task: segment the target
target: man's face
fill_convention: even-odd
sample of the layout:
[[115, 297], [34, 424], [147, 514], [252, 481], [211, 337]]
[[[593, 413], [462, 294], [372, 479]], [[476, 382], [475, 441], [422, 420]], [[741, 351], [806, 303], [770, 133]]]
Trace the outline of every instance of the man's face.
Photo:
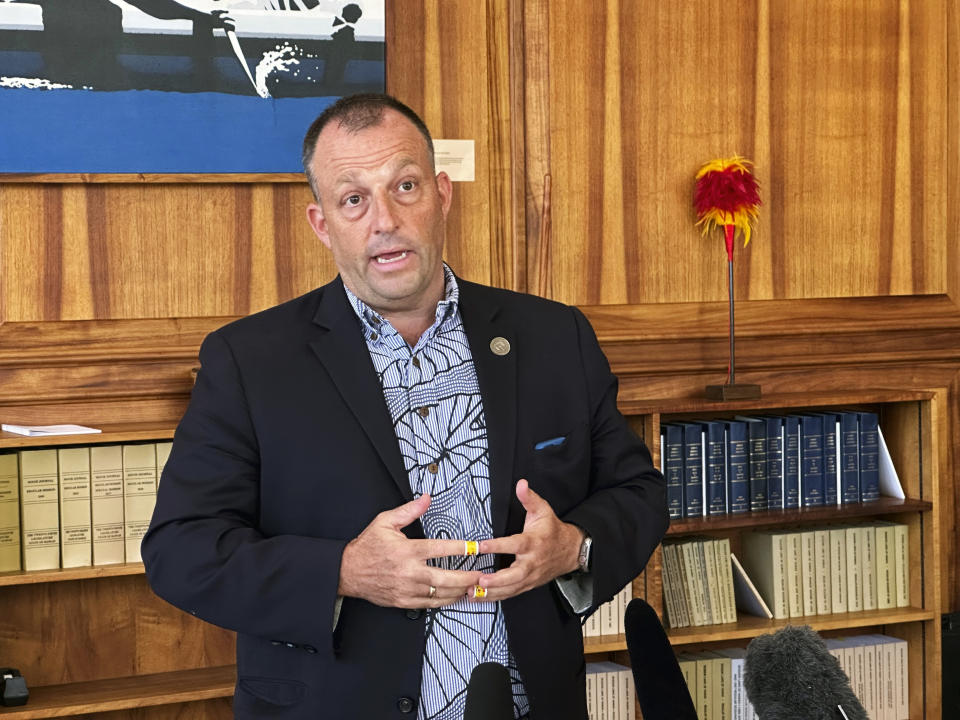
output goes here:
[[435, 176], [425, 139], [412, 123], [395, 111], [386, 109], [380, 123], [357, 132], [348, 131], [333, 120], [319, 135], [311, 164], [320, 200], [307, 206], [308, 219], [317, 236], [332, 251], [335, 262], [346, 286], [370, 307], [382, 313], [431, 312], [443, 294], [442, 252], [445, 238], [445, 221], [451, 199], [451, 183], [445, 172]]

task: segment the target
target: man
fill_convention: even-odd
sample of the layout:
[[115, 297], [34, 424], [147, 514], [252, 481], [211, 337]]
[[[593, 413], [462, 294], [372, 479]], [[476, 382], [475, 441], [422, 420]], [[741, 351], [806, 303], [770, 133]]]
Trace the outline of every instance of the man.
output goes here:
[[572, 307], [461, 281], [441, 261], [452, 188], [446, 173], [435, 173], [429, 132], [413, 111], [386, 95], [342, 98], [313, 123], [304, 141], [304, 165], [317, 201], [307, 207], [308, 220], [340, 270], [337, 280], [297, 299], [229, 325], [209, 335], [201, 349], [201, 371], [163, 475], [153, 522], [141, 548], [149, 579], [157, 594], [201, 618], [238, 631], [238, 680], [233, 709], [239, 718], [461, 718], [470, 672], [479, 662], [500, 662], [511, 672], [516, 717], [586, 720], [584, 665], [580, 616], [609, 599], [641, 570], [668, 526], [663, 479], [615, 406], [617, 384], [584, 316]]

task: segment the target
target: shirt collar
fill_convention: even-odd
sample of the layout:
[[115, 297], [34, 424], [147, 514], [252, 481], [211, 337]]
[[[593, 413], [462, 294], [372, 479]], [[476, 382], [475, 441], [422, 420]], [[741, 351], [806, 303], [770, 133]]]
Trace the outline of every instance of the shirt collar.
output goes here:
[[[350, 304], [363, 326], [364, 334], [368, 342], [376, 341], [379, 337], [396, 333], [388, 321], [379, 313], [371, 308], [358, 297], [344, 283], [344, 289]], [[455, 275], [446, 263], [443, 263], [444, 281], [444, 297], [438, 302], [435, 314], [435, 322], [424, 334], [423, 339], [429, 339], [442, 324], [457, 313], [459, 301], [459, 288]]]

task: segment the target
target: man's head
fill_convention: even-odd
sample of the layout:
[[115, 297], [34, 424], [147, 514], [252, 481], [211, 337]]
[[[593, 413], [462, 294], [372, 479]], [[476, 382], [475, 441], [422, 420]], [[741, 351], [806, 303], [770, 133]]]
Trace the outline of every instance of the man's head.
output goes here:
[[445, 221], [452, 195], [451, 181], [445, 173], [435, 174], [431, 138], [422, 121], [407, 107], [383, 94], [347, 97], [332, 106], [311, 125], [304, 142], [304, 163], [317, 200], [306, 208], [309, 223], [319, 238], [332, 252], [343, 281], [351, 291], [372, 308], [387, 315], [431, 316], [443, 293], [442, 253], [445, 237]]

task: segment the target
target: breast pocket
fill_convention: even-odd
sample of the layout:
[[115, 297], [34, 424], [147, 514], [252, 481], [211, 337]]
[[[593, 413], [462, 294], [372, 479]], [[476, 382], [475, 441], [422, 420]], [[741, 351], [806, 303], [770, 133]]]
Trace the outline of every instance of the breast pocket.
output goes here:
[[590, 452], [587, 425], [582, 425], [565, 432], [543, 433], [532, 444], [527, 480], [532, 488], [547, 501], [556, 514], [561, 515], [572, 508], [586, 496], [589, 485]]

